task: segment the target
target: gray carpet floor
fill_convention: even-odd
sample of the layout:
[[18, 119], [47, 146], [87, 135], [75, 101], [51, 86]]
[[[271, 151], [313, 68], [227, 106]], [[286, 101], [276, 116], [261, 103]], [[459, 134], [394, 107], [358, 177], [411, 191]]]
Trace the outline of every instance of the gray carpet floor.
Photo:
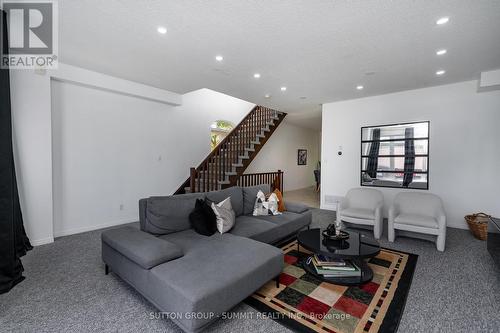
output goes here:
[[[100, 256], [100, 230], [81, 234], [58, 238], [54, 243], [37, 247], [23, 258], [26, 279], [7, 294], [0, 295], [0, 332], [181, 332], [169, 319], [152, 319], [150, 315], [157, 310], [113, 273], [105, 277]], [[401, 237], [394, 243], [389, 243], [385, 234], [381, 242], [383, 246], [420, 255], [403, 316], [398, 332], [500, 332], [500, 272], [487, 252], [485, 242], [475, 240], [468, 231], [448, 228], [446, 249], [444, 253], [437, 252], [433, 243], [426, 241]], [[218, 321], [208, 328], [206, 332], [291, 332], [271, 319], [258, 317], [256, 311], [246, 304], [240, 304], [232, 310], [241, 316]], [[313, 226], [325, 226], [334, 219], [334, 212], [315, 209], [313, 215]]]

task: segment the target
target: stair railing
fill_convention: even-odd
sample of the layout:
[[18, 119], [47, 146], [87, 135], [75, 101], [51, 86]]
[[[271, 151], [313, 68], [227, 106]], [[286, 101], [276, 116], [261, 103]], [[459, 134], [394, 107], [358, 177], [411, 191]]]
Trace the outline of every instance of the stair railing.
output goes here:
[[268, 172], [256, 173], [242, 174], [237, 181], [237, 185], [243, 187], [247, 187], [259, 185], [264, 184], [269, 184], [272, 192], [276, 189], [283, 193], [283, 180], [284, 172], [280, 170], [276, 172]]
[[268, 122], [271, 122], [273, 117], [278, 117], [278, 111], [260, 106], [255, 106], [241, 121], [213, 150], [202, 162], [197, 168], [191, 168], [190, 173], [189, 184], [187, 180], [176, 193], [180, 193], [182, 186], [189, 186], [192, 192], [204, 192], [218, 190], [220, 182], [228, 178], [226, 173], [233, 170], [233, 164], [237, 164], [241, 156], [245, 156], [245, 148], [249, 148], [263, 128], [267, 126]]

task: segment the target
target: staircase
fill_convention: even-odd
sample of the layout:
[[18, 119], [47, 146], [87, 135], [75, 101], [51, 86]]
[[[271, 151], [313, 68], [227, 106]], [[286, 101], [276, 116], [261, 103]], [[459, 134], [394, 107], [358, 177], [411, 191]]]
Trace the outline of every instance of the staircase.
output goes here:
[[245, 117], [219, 144], [197, 168], [190, 168], [190, 178], [184, 182], [174, 194], [214, 191], [237, 185], [239, 180], [245, 170], [285, 117], [286, 113], [281, 112], [260, 106], [255, 106]]

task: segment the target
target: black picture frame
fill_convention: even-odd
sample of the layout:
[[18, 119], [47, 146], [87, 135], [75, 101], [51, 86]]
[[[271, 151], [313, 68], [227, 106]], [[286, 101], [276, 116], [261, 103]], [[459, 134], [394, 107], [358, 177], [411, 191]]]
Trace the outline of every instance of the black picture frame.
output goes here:
[[[361, 127], [360, 132], [360, 186], [367, 187], [388, 188], [392, 188], [414, 190], [429, 190], [430, 176], [430, 171], [429, 167], [430, 163], [430, 146], [431, 130], [430, 121], [419, 121], [396, 123], [380, 125], [365, 126]], [[427, 140], [427, 154], [420, 154], [416, 156], [422, 157], [426, 157], [426, 170], [428, 171], [422, 172], [414, 171], [413, 174], [426, 174], [427, 178], [426, 187], [412, 187], [376, 185], [372, 184], [367, 184], [363, 182], [363, 173], [367, 170], [363, 170], [363, 158], [367, 156], [363, 155], [363, 143], [373, 142], [375, 140], [363, 140], [363, 130], [373, 128], [380, 128], [394, 126], [402, 126], [415, 124], [419, 124], [422, 123], [427, 123], [428, 133], [427, 137], [420, 138], [416, 138], [413, 140]], [[397, 141], [405, 141], [405, 139], [388, 139], [384, 140], [376, 140], [380, 142]], [[384, 157], [396, 157], [396, 155], [384, 155]]]
[[307, 149], [298, 149], [297, 154], [297, 165], [307, 165]]

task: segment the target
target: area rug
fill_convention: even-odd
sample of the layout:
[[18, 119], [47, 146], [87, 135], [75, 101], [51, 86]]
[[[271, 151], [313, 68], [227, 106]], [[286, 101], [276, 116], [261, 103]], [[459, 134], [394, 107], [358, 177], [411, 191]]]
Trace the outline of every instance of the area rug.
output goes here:
[[272, 280], [245, 301], [268, 317], [278, 321], [297, 332], [316, 332], [343, 333], [380, 332], [387, 333], [396, 332], [401, 318], [415, 268], [418, 256], [413, 254], [383, 248], [377, 257], [367, 260], [374, 273], [374, 277], [372, 281], [359, 286], [341, 286], [322, 281], [302, 269], [301, 262], [306, 259], [310, 252], [302, 248], [297, 252], [297, 244], [296, 240], [283, 246], [285, 265], [284, 269], [280, 276], [280, 285], [278, 289]]

